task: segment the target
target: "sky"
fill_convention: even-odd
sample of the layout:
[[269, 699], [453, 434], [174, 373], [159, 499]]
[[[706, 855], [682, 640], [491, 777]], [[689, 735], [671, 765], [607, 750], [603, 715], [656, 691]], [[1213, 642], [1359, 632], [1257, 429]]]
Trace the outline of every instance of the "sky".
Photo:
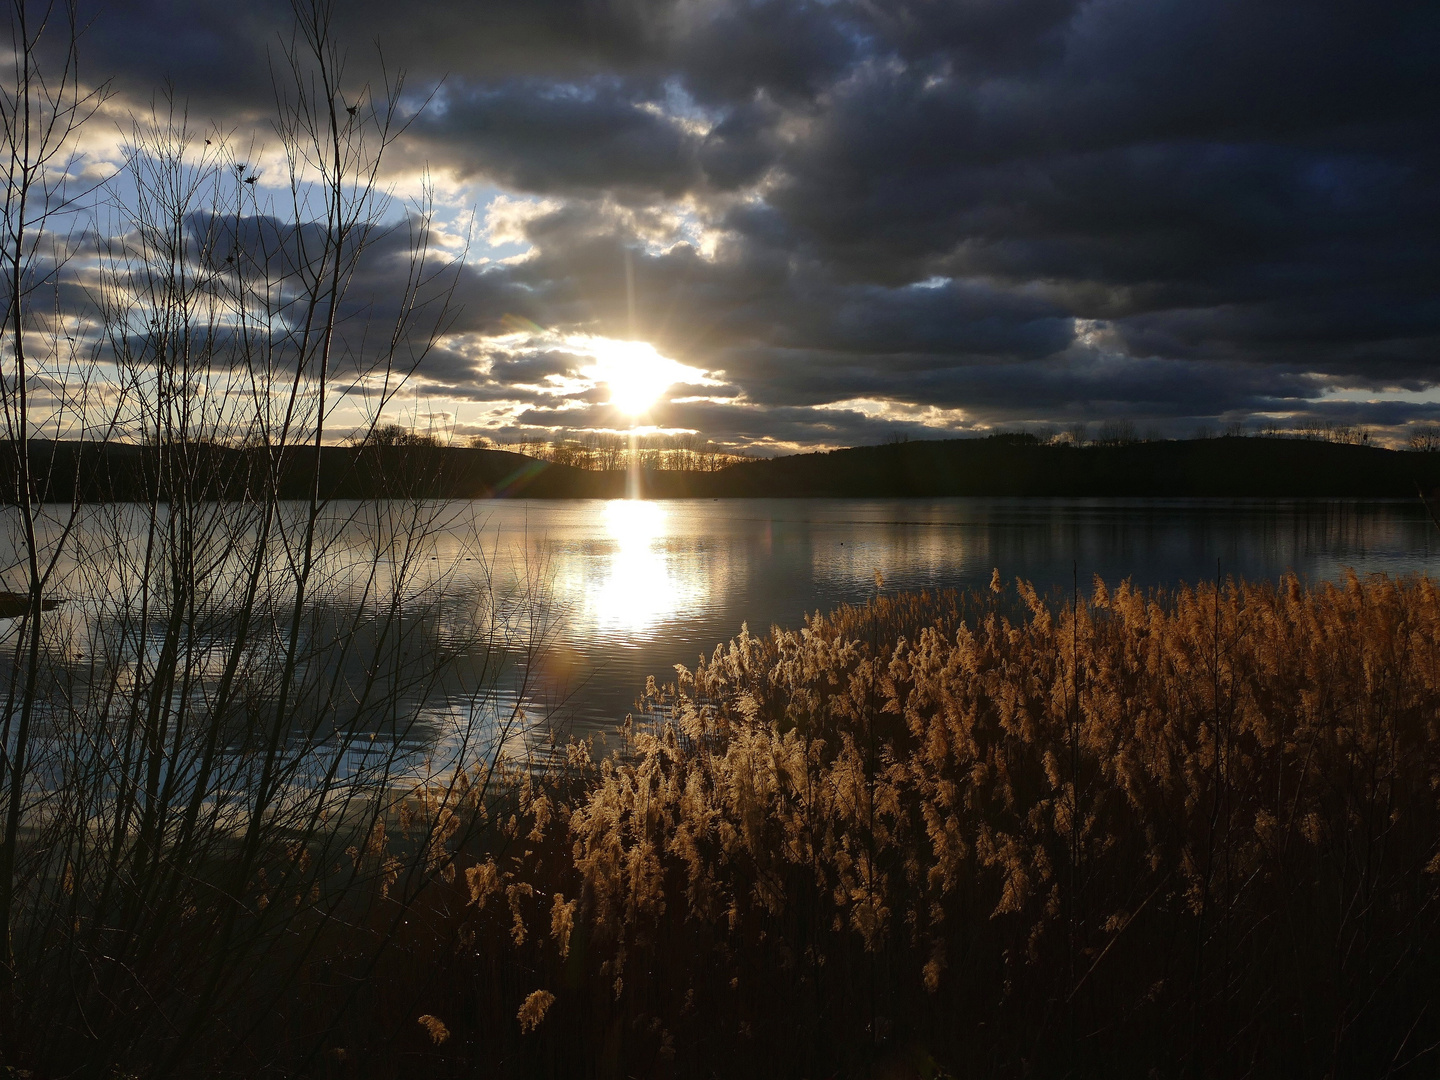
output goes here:
[[[1118, 419], [1169, 438], [1244, 426], [1360, 425], [1393, 444], [1440, 414], [1440, 4], [1343, 0], [655, 0], [335, 0], [335, 30], [348, 49], [347, 94], [403, 69], [411, 124], [389, 154], [385, 178], [402, 204], [431, 178], [440, 249], [458, 262], [448, 331], [391, 407], [395, 420], [505, 440], [598, 430], [690, 431], [753, 454], [1027, 429], [1041, 433]], [[288, 1], [106, 0], [80, 47], [88, 77], [112, 80], [108, 115], [145, 107], [167, 86], [194, 122], [263, 147], [274, 102], [273, 64], [292, 20]]]

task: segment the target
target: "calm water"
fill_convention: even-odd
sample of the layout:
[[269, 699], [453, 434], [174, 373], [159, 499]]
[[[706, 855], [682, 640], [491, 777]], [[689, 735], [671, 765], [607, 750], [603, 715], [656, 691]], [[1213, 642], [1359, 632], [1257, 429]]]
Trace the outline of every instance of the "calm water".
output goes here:
[[[1271, 580], [1291, 570], [1311, 581], [1340, 578], [1347, 570], [1395, 575], [1440, 571], [1440, 534], [1417, 503], [1336, 501], [954, 499], [867, 501], [819, 500], [459, 502], [438, 508], [423, 531], [431, 538], [405, 574], [396, 571], [398, 547], [377, 546], [376, 536], [416, 536], [402, 504], [336, 506], [324, 546], [325, 586], [310, 595], [324, 615], [314, 634], [364, 611], [359, 598], [389, 575], [404, 582], [406, 620], [458, 661], [448, 676], [405, 697], [423, 723], [406, 745], [422, 758], [477, 714], [502, 716], [520, 695], [530, 719], [581, 733], [607, 731], [624, 718], [649, 674], [668, 681], [676, 663], [692, 664], [748, 624], [753, 632], [801, 624], [806, 614], [874, 596], [877, 571], [887, 589], [984, 588], [996, 567], [1008, 582], [1022, 576], [1044, 591], [1070, 588], [1074, 571], [1085, 588], [1096, 573], [1112, 585], [1127, 577], [1140, 587], [1215, 579], [1215, 573]], [[113, 614], [114, 596], [137, 575], [145, 545], [142, 513], [87, 507], [52, 591], [67, 600], [46, 621], [82, 673]], [[522, 638], [538, 624], [525, 597], [544, 596], [548, 645], [538, 666], [518, 661], [510, 644], [497, 682], [480, 628], [502, 626], [501, 639]], [[220, 608], [243, 591], [238, 580], [210, 580], [210, 595]], [[364, 681], [362, 649], [350, 656], [352, 683]], [[0, 619], [0, 649], [10, 643], [16, 620]], [[163, 612], [152, 612], [151, 636], [163, 630]]]
[[648, 674], [663, 678], [748, 625], [755, 631], [802, 622], [804, 614], [873, 595], [877, 570], [888, 589], [985, 587], [996, 567], [1007, 581], [1022, 576], [1043, 589], [1070, 586], [1075, 570], [1083, 586], [1097, 573], [1111, 585], [1127, 577], [1139, 585], [1169, 585], [1226, 575], [1273, 579], [1291, 570], [1311, 581], [1340, 578], [1349, 567], [1360, 573], [1435, 573], [1440, 557], [1440, 534], [1416, 503], [1354, 501], [953, 499], [869, 501], [813, 500], [480, 503], [471, 507], [498, 581], [528, 573], [546, 582], [560, 610], [538, 711], [583, 730], [609, 727], [625, 715]]

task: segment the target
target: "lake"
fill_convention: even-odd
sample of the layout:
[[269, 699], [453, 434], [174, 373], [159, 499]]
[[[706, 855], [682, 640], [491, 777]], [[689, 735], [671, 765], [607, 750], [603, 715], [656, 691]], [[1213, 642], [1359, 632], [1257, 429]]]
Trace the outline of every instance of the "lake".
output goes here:
[[[1440, 569], [1440, 532], [1415, 501], [1152, 500], [959, 498], [860, 501], [824, 499], [455, 502], [425, 509], [399, 504], [333, 504], [324, 529], [322, 582], [308, 594], [317, 619], [306, 633], [322, 650], [338, 628], [370, 617], [364, 610], [387, 580], [404, 581], [402, 610], [419, 658], [445, 655], [447, 676], [396, 691], [419, 723], [400, 741], [418, 762], [437, 752], [474, 718], [503, 717], [520, 697], [528, 720], [566, 734], [607, 733], [623, 720], [651, 674], [663, 683], [748, 625], [753, 632], [802, 624], [806, 614], [873, 597], [878, 573], [885, 591], [932, 588], [984, 589], [996, 567], [1007, 582], [1024, 577], [1043, 591], [1088, 587], [1096, 574], [1112, 586], [1127, 577], [1142, 588], [1233, 576], [1273, 580], [1292, 570], [1307, 581], [1338, 580], [1348, 571], [1401, 575]], [[137, 631], [158, 650], [164, 626], [163, 590], [143, 632], [117, 614], [118, 599], [142, 574], [146, 516], [137, 508], [86, 506], [51, 591], [66, 601], [45, 619], [76, 685], [88, 684], [90, 667]], [[225, 576], [209, 574], [202, 603], [216, 618], [202, 649], [224, 647], [227, 610], [244, 590], [233, 559]], [[538, 664], [522, 660], [512, 644], [540, 628], [546, 640]], [[358, 686], [367, 678], [365, 648], [345, 653], [346, 681]], [[23, 587], [14, 536], [4, 588]], [[17, 620], [0, 620], [0, 648], [12, 643]], [[271, 578], [283, 595], [287, 576], [278, 563]], [[369, 730], [375, 721], [356, 717], [355, 730]], [[63, 517], [46, 525], [58, 537]]]
[[1112, 586], [1126, 577], [1142, 587], [1234, 575], [1252, 580], [1277, 578], [1291, 570], [1308, 581], [1337, 580], [1348, 571], [1400, 575], [1436, 571], [1440, 534], [1418, 503], [1409, 501], [1331, 501], [957, 498], [872, 501], [817, 499], [533, 502], [501, 501], [470, 504], [465, 530], [478, 528], [498, 582], [528, 574], [544, 582], [558, 608], [538, 711], [581, 732], [607, 729], [623, 718], [649, 674], [663, 681], [678, 662], [690, 665], [748, 624], [753, 632], [802, 623], [805, 614], [873, 596], [877, 570], [887, 589], [984, 588], [996, 567], [1007, 581], [1023, 576], [1041, 589], [1069, 588], [1075, 574], [1084, 590], [1096, 573]]

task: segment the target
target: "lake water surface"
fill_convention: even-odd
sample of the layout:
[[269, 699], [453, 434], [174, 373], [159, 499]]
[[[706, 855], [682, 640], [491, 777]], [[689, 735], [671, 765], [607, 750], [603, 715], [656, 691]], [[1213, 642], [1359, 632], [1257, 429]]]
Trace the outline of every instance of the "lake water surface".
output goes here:
[[[875, 596], [877, 573], [885, 590], [985, 588], [996, 568], [1007, 582], [1024, 577], [1043, 593], [1102, 578], [1110, 587], [1127, 578], [1141, 588], [1230, 577], [1273, 580], [1290, 571], [1311, 582], [1340, 579], [1348, 571], [1397, 575], [1440, 572], [1440, 532], [1417, 501], [956, 499], [892, 500], [477, 501], [407, 509], [407, 504], [334, 504], [326, 514], [322, 579], [308, 596], [318, 615], [307, 633], [323, 652], [334, 629], [362, 619], [393, 579], [422, 664], [443, 653], [446, 676], [405, 689], [400, 714], [418, 717], [418, 725], [400, 741], [420, 761], [478, 721], [497, 726], [519, 700], [529, 721], [579, 735], [610, 731], [625, 718], [650, 674], [663, 683], [748, 625], [753, 633], [801, 625], [806, 615]], [[146, 516], [136, 508], [95, 506], [82, 513], [51, 592], [66, 601], [45, 619], [77, 686], [90, 685], [90, 667], [139, 632], [151, 654], [160, 648], [166, 617], [160, 589], [143, 632], [116, 607], [142, 571]], [[234, 558], [225, 577], [208, 574], [206, 600], [218, 617], [200, 649], [225, 648], [226, 609], [244, 592]], [[365, 683], [367, 655], [363, 647], [345, 653], [347, 686]], [[536, 664], [518, 647], [539, 625], [547, 639]], [[18, 620], [0, 618], [0, 648], [11, 647]], [[278, 565], [272, 574], [282, 600], [289, 572]], [[292, 545], [271, 544], [277, 560], [294, 550]], [[23, 568], [12, 536], [10, 569]], [[356, 717], [352, 729], [366, 731], [375, 721]], [[284, 510], [299, 521], [303, 506]]]
[[1126, 577], [1142, 587], [1214, 579], [1216, 575], [1273, 580], [1291, 570], [1310, 582], [1339, 579], [1348, 571], [1397, 575], [1437, 571], [1440, 534], [1418, 503], [1401, 501], [1146, 500], [958, 498], [874, 501], [818, 499], [534, 502], [500, 501], [470, 507], [498, 582], [528, 573], [544, 582], [558, 608], [540, 712], [581, 731], [608, 728], [624, 717], [648, 674], [663, 679], [748, 625], [754, 631], [801, 624], [806, 613], [872, 597], [878, 571], [886, 589], [983, 588], [997, 567], [1007, 582], [1021, 576], [1045, 591], [1080, 581], [1083, 590], [1097, 574], [1112, 586]]

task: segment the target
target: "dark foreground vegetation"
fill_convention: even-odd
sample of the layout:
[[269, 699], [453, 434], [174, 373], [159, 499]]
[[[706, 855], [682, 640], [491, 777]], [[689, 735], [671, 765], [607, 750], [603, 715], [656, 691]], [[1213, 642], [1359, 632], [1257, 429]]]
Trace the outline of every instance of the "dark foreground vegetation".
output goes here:
[[[694, 469], [639, 469], [638, 492], [648, 497], [777, 497], [1104, 496], [1408, 497], [1440, 487], [1440, 453], [1296, 439], [1239, 437], [1079, 446], [1004, 435], [989, 438], [907, 443], [849, 449]], [[318, 456], [318, 488], [323, 498], [613, 498], [626, 496], [631, 478], [625, 469], [584, 468], [504, 450], [423, 445], [325, 446]], [[154, 489], [167, 467], [183, 469], [202, 498], [238, 498], [272, 475], [275, 451], [206, 444], [173, 449], [170, 458], [187, 457], [183, 465], [168, 464], [158, 446], [81, 443], [37, 443], [31, 449], [38, 499], [51, 502], [133, 500]], [[317, 486], [316, 450], [299, 446], [282, 453], [281, 496], [306, 499]]]
[[[743, 633], [663, 689], [652, 683], [616, 757], [574, 744], [541, 767], [471, 774], [437, 819], [432, 788], [417, 786], [346, 855], [315, 851], [334, 866], [297, 875], [307, 850], [278, 850], [243, 885], [244, 919], [300, 910], [270, 956], [250, 959], [247, 985], [178, 1061], [205, 1074], [373, 1076], [1433, 1076], [1440, 1024], [1431, 1002], [1440, 968], [1440, 598], [1432, 581], [1351, 580], [1339, 586], [1228, 584], [1144, 595], [1124, 585], [1074, 600], [999, 586], [983, 596], [894, 595], [757, 637]], [[171, 926], [170, 963], [124, 975], [136, 984], [124, 1004], [70, 996], [113, 961], [99, 951], [26, 973], [49, 1011], [10, 1030], [4, 1053], [43, 1075], [147, 1073], [179, 1039], [145, 1014], [173, 994], [188, 951], [210, 949], [202, 871], [194, 909]], [[97, 1071], [96, 1032], [119, 1017], [148, 1032]], [[303, 892], [357, 873], [354, 895], [312, 912]], [[78, 877], [65, 885], [77, 929], [101, 899]], [[427, 852], [431, 884], [413, 896], [399, 879], [416, 851]]]

